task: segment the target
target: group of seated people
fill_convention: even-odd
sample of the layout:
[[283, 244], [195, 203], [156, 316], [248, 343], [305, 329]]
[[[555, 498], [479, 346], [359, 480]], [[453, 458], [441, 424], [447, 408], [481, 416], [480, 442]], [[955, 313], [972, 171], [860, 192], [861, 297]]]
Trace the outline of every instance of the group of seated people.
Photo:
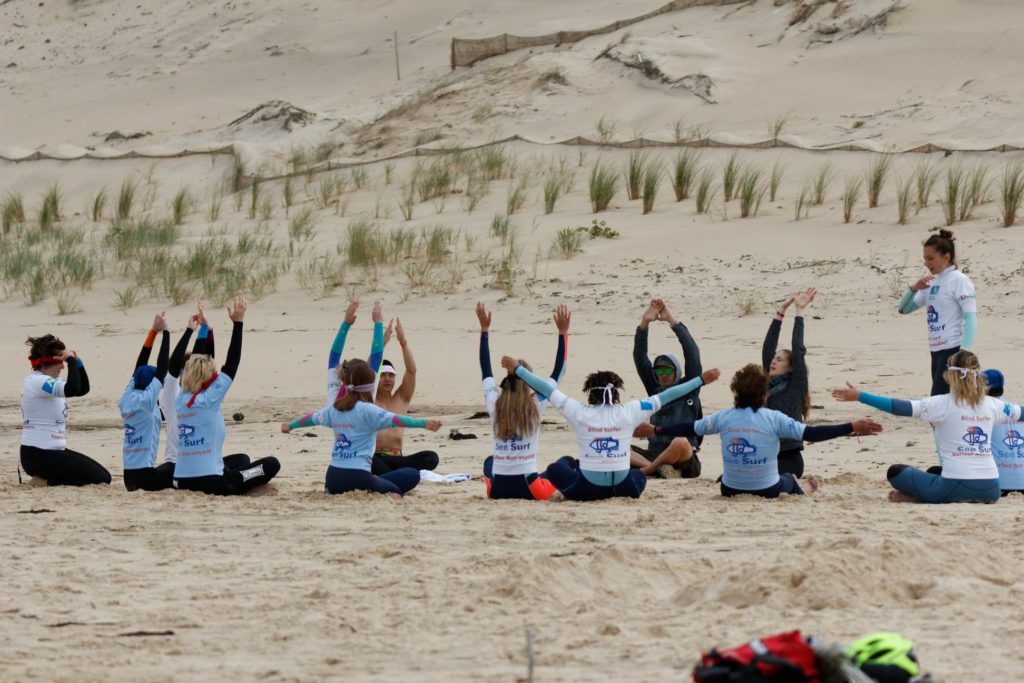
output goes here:
[[[877, 435], [882, 426], [868, 418], [830, 425], [806, 425], [810, 406], [803, 313], [817, 295], [814, 288], [789, 296], [773, 317], [763, 346], [761, 363], [744, 365], [730, 378], [733, 406], [705, 417], [699, 389], [721, 377], [718, 369], [703, 370], [699, 348], [687, 327], [675, 318], [664, 301], [654, 298], [644, 311], [634, 339], [633, 360], [647, 396], [626, 401], [622, 376], [607, 370], [587, 374], [579, 401], [559, 387], [567, 366], [570, 313], [564, 305], [556, 308], [557, 350], [551, 374], [538, 375], [527, 362], [503, 355], [500, 382], [493, 374], [490, 356], [491, 312], [480, 302], [475, 308], [480, 327], [479, 356], [484, 401], [493, 431], [493, 448], [482, 464], [488, 498], [595, 500], [621, 496], [640, 498], [649, 477], [694, 478], [702, 474], [699, 453], [705, 436], [720, 435], [723, 497], [744, 494], [766, 497], [814, 492], [814, 477], [803, 478], [803, 445], [847, 435]], [[201, 302], [173, 351], [163, 313], [155, 318], [118, 405], [124, 425], [124, 485], [130, 490], [182, 489], [218, 495], [237, 495], [264, 490], [282, 467], [278, 458], [223, 453], [225, 430], [222, 403], [240, 368], [246, 302], [239, 296], [229, 309], [232, 332], [223, 366], [216, 367], [213, 333]], [[441, 421], [405, 416], [416, 389], [416, 365], [400, 320], [385, 327], [380, 303], [374, 305], [372, 343], [368, 359], [341, 361], [347, 336], [356, 319], [358, 302], [351, 302], [328, 354], [326, 402], [322, 407], [280, 425], [283, 432], [314, 426], [330, 427], [334, 436], [324, 487], [329, 494], [361, 490], [404, 496], [439, 462], [436, 452], [402, 453], [405, 428], [440, 429]], [[982, 369], [974, 353], [962, 349], [949, 357], [945, 377], [951, 392], [913, 401], [874, 396], [849, 385], [832, 393], [837, 400], [859, 402], [895, 415], [919, 417], [934, 426], [941, 467], [926, 471], [894, 464], [888, 473], [893, 499], [926, 502], [994, 502], [1008, 491], [1024, 489], [1024, 439], [1013, 425], [1021, 420], [1021, 407], [1001, 401], [1002, 374]], [[27, 473], [53, 486], [110, 483], [110, 473], [91, 458], [66, 448], [67, 399], [88, 394], [90, 387], [83, 360], [52, 335], [29, 339], [32, 373], [24, 380], [21, 464]], [[550, 403], [576, 432], [577, 454], [557, 458], [541, 473], [537, 464], [542, 414]], [[666, 322], [681, 344], [682, 360], [674, 353], [648, 354], [648, 329], [656, 322]], [[782, 323], [790, 305], [796, 309], [792, 349], [777, 350]], [[382, 356], [392, 335], [401, 347], [405, 374], [396, 387], [396, 367]], [[161, 424], [167, 427], [164, 462], [157, 466]], [[156, 366], [148, 364], [157, 335], [161, 337]], [[646, 448], [633, 444], [646, 437]]]

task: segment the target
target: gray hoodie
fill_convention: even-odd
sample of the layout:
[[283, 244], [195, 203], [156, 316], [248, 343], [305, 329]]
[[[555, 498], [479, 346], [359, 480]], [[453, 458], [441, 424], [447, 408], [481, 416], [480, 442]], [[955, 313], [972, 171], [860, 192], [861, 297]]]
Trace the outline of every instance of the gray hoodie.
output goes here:
[[[700, 356], [699, 348], [684, 324], [678, 322], [670, 328], [676, 335], [682, 348], [685, 363], [681, 363], [678, 357], [672, 353], [658, 354], [653, 365], [648, 356], [648, 331], [638, 327], [635, 334], [633, 354], [635, 367], [648, 395], [654, 395], [664, 390], [654, 373], [654, 365], [663, 364], [666, 359], [676, 368], [676, 384], [680, 384], [700, 375], [703, 371]], [[698, 389], [666, 405], [651, 417], [650, 422], [655, 425], [666, 425], [681, 422], [690, 422], [701, 419], [703, 415]], [[668, 436], [654, 436], [649, 439], [650, 456], [655, 457], [667, 448], [674, 437]], [[695, 449], [700, 445], [702, 438], [697, 437], [689, 439]]]

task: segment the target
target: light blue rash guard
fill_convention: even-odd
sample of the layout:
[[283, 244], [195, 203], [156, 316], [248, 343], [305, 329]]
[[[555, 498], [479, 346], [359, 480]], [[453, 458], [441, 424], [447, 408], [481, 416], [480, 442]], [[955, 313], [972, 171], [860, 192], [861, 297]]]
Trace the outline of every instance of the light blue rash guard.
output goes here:
[[723, 483], [730, 488], [748, 491], [762, 490], [774, 486], [779, 480], [777, 459], [780, 438], [799, 440], [803, 438], [805, 425], [776, 410], [761, 408], [755, 411], [750, 408], [732, 408], [720, 411], [694, 423], [694, 430], [698, 435], [719, 434], [721, 438], [721, 448], [723, 460]]

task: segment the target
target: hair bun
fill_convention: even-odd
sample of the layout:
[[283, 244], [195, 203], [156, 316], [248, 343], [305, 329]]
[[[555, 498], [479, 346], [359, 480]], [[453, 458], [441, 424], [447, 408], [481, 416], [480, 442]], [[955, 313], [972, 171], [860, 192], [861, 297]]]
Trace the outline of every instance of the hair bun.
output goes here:
[[955, 237], [952, 231], [945, 229], [941, 229], [938, 233], [940, 237], [948, 240], [955, 243]]

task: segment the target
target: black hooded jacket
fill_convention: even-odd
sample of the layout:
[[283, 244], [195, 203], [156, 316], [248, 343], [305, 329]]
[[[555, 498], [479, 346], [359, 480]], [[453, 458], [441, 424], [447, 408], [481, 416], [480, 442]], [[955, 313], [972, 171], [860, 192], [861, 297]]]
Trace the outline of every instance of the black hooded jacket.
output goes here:
[[[684, 362], [681, 367], [679, 359], [672, 353], [660, 354], [655, 360], [666, 358], [676, 367], [676, 384], [680, 384], [701, 375], [703, 371], [701, 361], [699, 347], [685, 325], [678, 322], [670, 327], [678, 339], [682, 349]], [[681, 422], [691, 422], [701, 419], [703, 415], [699, 388], [675, 401], [669, 403], [651, 417], [650, 422], [655, 425], [666, 425]], [[635, 367], [648, 395], [654, 395], [667, 388], [660, 385], [654, 372], [654, 367], [648, 356], [648, 331], [638, 327], [635, 333], [633, 355]], [[651, 456], [655, 457], [667, 448], [674, 437], [668, 436], [656, 435], [649, 439], [649, 447]], [[690, 441], [696, 450], [702, 441], [702, 437], [690, 437]]]

